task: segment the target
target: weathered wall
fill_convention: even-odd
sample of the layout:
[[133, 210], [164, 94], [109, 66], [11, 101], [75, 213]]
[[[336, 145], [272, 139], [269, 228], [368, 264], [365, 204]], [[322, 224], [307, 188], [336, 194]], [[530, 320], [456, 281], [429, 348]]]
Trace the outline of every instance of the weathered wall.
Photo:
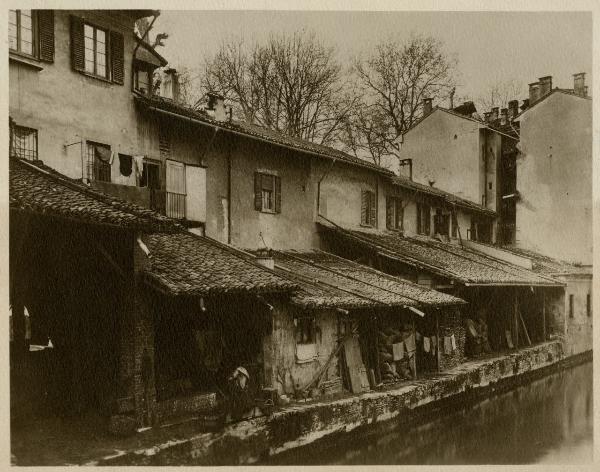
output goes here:
[[521, 154], [517, 159], [517, 188], [521, 196], [517, 206], [517, 245], [555, 258], [587, 264], [592, 264], [592, 100], [556, 92], [522, 115], [521, 121]]
[[[119, 85], [84, 75], [71, 69], [70, 34], [70, 10], [55, 10], [55, 57], [53, 63], [37, 63], [42, 70], [11, 60], [9, 66], [9, 112], [16, 124], [38, 129], [39, 158], [55, 169], [73, 178], [82, 178], [82, 164], [81, 145], [76, 144], [67, 148], [63, 145], [83, 140], [90, 140], [111, 145], [114, 151], [130, 154], [137, 154], [137, 140], [134, 107], [131, 95], [131, 60], [134, 46], [133, 21], [130, 17], [116, 13], [107, 14], [99, 11], [89, 10], [72, 12], [99, 26], [119, 31], [124, 35], [125, 66], [124, 71], [124, 85]], [[114, 166], [118, 174], [118, 159], [115, 159]]]
[[443, 111], [437, 110], [404, 135], [404, 141], [400, 152], [401, 158], [413, 158], [413, 180], [427, 185], [429, 180], [434, 180], [436, 187], [457, 195], [477, 203], [481, 204], [481, 190], [483, 177], [480, 171], [479, 131], [480, 125], [474, 121], [456, 116]]
[[[570, 276], [564, 278], [567, 283], [566, 293], [564, 298], [565, 328], [565, 355], [572, 355], [593, 349], [593, 313], [587, 314], [587, 296], [589, 293], [593, 300], [592, 287], [592, 277], [585, 277]], [[573, 295], [574, 307], [572, 318], [569, 313], [569, 295]]]
[[[439, 363], [439, 369], [442, 373], [463, 363], [465, 359], [465, 342], [466, 334], [461, 315], [459, 309], [453, 310], [446, 310], [441, 313], [439, 321], [439, 337], [438, 341]], [[444, 343], [444, 337], [455, 335], [456, 349], [448, 353], [445, 352]]]
[[[292, 395], [296, 389], [304, 388], [324, 364], [337, 346], [337, 317], [335, 312], [330, 310], [322, 310], [315, 312], [316, 340], [316, 350], [317, 356], [313, 361], [301, 362], [297, 360], [294, 317], [305, 316], [309, 314], [291, 305], [277, 304], [273, 314], [273, 334], [266, 339], [265, 348], [270, 354], [263, 356], [270, 359], [270, 366], [266, 366], [272, 378], [271, 386], [277, 389], [280, 394]], [[337, 355], [332, 361], [324, 376], [323, 381], [340, 378]]]

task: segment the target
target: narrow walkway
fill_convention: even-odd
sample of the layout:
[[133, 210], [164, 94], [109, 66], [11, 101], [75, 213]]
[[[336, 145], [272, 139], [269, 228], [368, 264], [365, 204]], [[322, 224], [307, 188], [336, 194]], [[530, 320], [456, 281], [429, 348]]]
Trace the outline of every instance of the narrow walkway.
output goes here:
[[[128, 438], [118, 438], [110, 435], [101, 425], [101, 419], [92, 417], [67, 419], [47, 418], [11, 429], [11, 455], [13, 465], [128, 464], [177, 463], [177, 460], [157, 459], [162, 455], [171, 455], [176, 449], [179, 459], [197, 458], [199, 463], [214, 463], [215, 450], [232, 455], [231, 447], [220, 450], [227, 444], [238, 444], [242, 455], [244, 449], [272, 454], [311, 442], [332, 432], [352, 429], [363, 424], [389, 419], [403, 412], [401, 405], [412, 408], [451, 396], [464, 390], [466, 385], [481, 387], [499, 379], [515, 376], [514, 366], [521, 364], [518, 374], [548, 366], [561, 360], [560, 342], [550, 341], [519, 350], [469, 361], [449, 371], [358, 395], [345, 395], [341, 398], [324, 398], [304, 403], [296, 403], [274, 412], [270, 417], [262, 417], [230, 425], [217, 433], [203, 433], [194, 419], [175, 425], [151, 428]], [[248, 451], [249, 457], [230, 458], [230, 463], [252, 463], [256, 458]]]

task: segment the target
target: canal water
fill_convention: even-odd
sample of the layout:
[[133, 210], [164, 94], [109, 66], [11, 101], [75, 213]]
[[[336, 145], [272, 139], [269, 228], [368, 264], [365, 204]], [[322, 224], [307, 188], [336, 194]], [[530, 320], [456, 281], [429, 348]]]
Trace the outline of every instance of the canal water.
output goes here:
[[337, 438], [335, 442], [327, 440], [283, 453], [270, 459], [268, 464], [293, 465], [311, 465], [342, 464], [346, 465], [371, 464], [453, 465], [460, 464], [577, 464], [593, 462], [593, 371], [592, 362], [570, 368], [486, 400], [447, 412], [413, 426], [399, 423], [382, 431], [351, 433]]

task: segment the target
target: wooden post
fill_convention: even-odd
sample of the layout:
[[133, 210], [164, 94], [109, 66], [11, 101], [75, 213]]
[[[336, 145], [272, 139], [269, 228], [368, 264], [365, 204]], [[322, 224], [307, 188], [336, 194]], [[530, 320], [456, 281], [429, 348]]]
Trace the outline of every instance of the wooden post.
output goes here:
[[417, 355], [417, 349], [416, 330], [414, 318], [416, 315], [412, 314], [412, 329], [413, 335], [415, 342], [415, 349], [413, 357], [413, 365], [414, 379], [418, 378], [417, 377], [417, 363], [416, 359]]
[[519, 330], [518, 307], [518, 289], [515, 288], [514, 301], [514, 316], [513, 320], [514, 326], [514, 344], [516, 349], [518, 349], [519, 345]]
[[441, 371], [440, 366], [440, 352], [439, 347], [440, 343], [439, 328], [439, 310], [436, 310], [436, 344], [435, 349], [436, 349], [437, 371], [439, 372]]
[[546, 308], [545, 291], [546, 290], [542, 289], [542, 320], [543, 326], [542, 324], [543, 342], [547, 341], [546, 340]]

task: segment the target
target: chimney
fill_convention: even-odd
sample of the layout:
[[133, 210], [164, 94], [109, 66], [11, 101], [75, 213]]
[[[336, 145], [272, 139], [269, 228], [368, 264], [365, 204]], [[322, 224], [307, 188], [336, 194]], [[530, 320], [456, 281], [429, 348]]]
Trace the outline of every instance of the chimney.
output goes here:
[[456, 89], [454, 86], [451, 91], [449, 96], [450, 104], [450, 110], [454, 109], [454, 97]]
[[532, 104], [536, 101], [537, 101], [540, 95], [539, 94], [539, 89], [540, 85], [539, 82], [529, 83], [529, 103]]
[[550, 93], [552, 89], [552, 76], [547, 76], [539, 78], [540, 89], [539, 92], [539, 96], [538, 98], [540, 99]]
[[521, 106], [521, 110], [523, 111], [530, 107], [530, 100], [528, 99], [524, 99]]
[[574, 79], [574, 93], [579, 96], [584, 97], [588, 96], [587, 95], [587, 88], [585, 85], [585, 73], [578, 73], [573, 75]]
[[176, 102], [179, 100], [179, 82], [178, 75], [176, 69], [171, 68], [164, 71], [164, 77], [161, 83], [161, 89], [160, 94], [162, 97], [170, 99]]
[[491, 112], [490, 121], [493, 122], [498, 121], [499, 107], [493, 107], [491, 108]]
[[261, 249], [257, 251], [256, 256], [256, 262], [261, 265], [269, 269], [273, 270], [275, 265], [274, 263], [274, 259], [272, 255], [271, 250], [264, 248], [266, 249]]
[[491, 122], [490, 121], [491, 112], [484, 112], [484, 121], [487, 123]]
[[518, 114], [519, 107], [519, 103], [518, 100], [512, 100], [508, 102], [508, 117], [509, 121], [512, 121]]
[[508, 108], [502, 108], [500, 112], [500, 119], [501, 125], [506, 125], [508, 121]]
[[208, 99], [208, 105], [206, 110], [213, 119], [217, 121], [222, 122], [226, 121], [227, 115], [224, 103], [224, 97], [218, 93], [212, 92], [207, 93]]
[[432, 112], [432, 98], [427, 98], [423, 99], [423, 116], [426, 116]]

